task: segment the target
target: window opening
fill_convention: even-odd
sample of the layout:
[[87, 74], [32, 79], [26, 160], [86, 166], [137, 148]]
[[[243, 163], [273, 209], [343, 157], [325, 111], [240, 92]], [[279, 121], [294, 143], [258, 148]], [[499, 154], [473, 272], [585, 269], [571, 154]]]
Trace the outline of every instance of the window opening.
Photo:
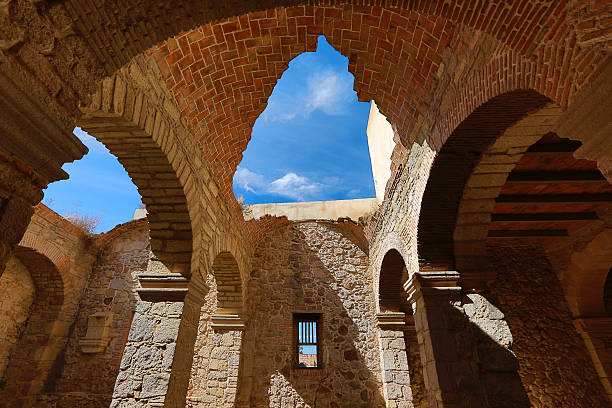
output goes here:
[[296, 341], [297, 368], [321, 368], [321, 363], [320, 356], [321, 352], [320, 341], [320, 315], [314, 314], [296, 314], [294, 318], [295, 323]]
[[44, 191], [44, 197], [43, 204], [64, 217], [80, 228], [90, 233], [102, 233], [108, 231], [117, 225], [132, 220], [136, 209], [141, 207], [141, 196], [125, 169], [115, 156], [100, 142], [80, 128], [75, 128], [73, 132], [90, 151], [82, 159], [73, 162], [64, 164], [62, 168], [69, 174], [69, 179], [51, 183]]
[[245, 204], [251, 204], [318, 201], [372, 198], [375, 193], [366, 132], [370, 109], [370, 102], [359, 102], [354, 88], [354, 77], [348, 70], [348, 60], [331, 46], [324, 37], [320, 35], [316, 52], [305, 52], [293, 59], [277, 83], [268, 101], [266, 108], [255, 122], [251, 139], [234, 176], [233, 185], [236, 198]]

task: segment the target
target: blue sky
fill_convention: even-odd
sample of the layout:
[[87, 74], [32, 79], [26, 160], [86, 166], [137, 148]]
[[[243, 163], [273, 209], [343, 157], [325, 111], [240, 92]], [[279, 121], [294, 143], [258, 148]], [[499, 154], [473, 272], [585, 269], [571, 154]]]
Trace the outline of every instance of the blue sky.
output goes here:
[[[353, 88], [354, 77], [348, 72], [348, 59], [337, 52], [320, 36], [317, 52], [302, 54], [289, 63], [289, 68], [278, 82], [268, 102], [268, 106], [255, 123], [251, 140], [234, 177], [234, 193], [248, 204], [278, 202], [330, 200], [375, 197], [367, 142], [366, 131], [370, 103], [359, 103]], [[119, 162], [104, 146], [86, 133], [77, 128], [73, 131], [89, 149], [89, 153], [81, 160], [63, 165], [63, 169], [70, 175], [69, 180], [52, 183], [45, 191], [44, 203], [63, 216], [76, 214], [101, 217], [101, 222], [95, 232], [106, 232], [121, 223], [131, 220], [141, 200], [136, 188]]]
[[251, 140], [234, 177], [234, 191], [237, 198], [243, 197], [246, 204], [279, 202], [332, 200], [375, 197], [366, 133], [370, 104], [357, 101], [357, 95], [353, 90], [354, 76], [348, 72], [348, 59], [339, 53], [321, 36], [318, 43], [317, 52], [301, 54], [289, 63], [289, 67], [278, 82], [268, 102], [268, 106], [255, 123]]
[[99, 142], [77, 127], [73, 133], [89, 148], [89, 152], [82, 159], [72, 163], [67, 163], [62, 167], [69, 175], [70, 179], [52, 183], [44, 192], [43, 203], [58, 213], [63, 216], [76, 214], [100, 217], [100, 226], [94, 231], [98, 233], [108, 231], [118, 224], [131, 220], [135, 209], [140, 205], [141, 198], [136, 188], [123, 167], [113, 155]]

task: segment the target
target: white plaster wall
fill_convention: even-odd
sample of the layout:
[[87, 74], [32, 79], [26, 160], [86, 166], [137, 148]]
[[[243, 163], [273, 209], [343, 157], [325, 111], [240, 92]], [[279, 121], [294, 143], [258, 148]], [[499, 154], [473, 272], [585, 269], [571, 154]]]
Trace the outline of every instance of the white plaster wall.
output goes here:
[[393, 138], [394, 134], [391, 124], [387, 121], [385, 116], [380, 113], [374, 101], [372, 101], [367, 129], [367, 136], [376, 195], [379, 203], [383, 202], [387, 181], [391, 175], [391, 156], [395, 146]]
[[285, 216], [290, 220], [294, 221], [315, 220], [336, 220], [339, 218], [349, 218], [356, 221], [362, 216], [373, 212], [377, 209], [379, 204], [376, 198], [368, 198], [364, 199], [342, 200], [324, 201], [281, 203], [259, 204], [244, 206], [244, 215], [246, 220], [254, 219], [258, 219], [266, 215], [276, 216], [280, 217]]

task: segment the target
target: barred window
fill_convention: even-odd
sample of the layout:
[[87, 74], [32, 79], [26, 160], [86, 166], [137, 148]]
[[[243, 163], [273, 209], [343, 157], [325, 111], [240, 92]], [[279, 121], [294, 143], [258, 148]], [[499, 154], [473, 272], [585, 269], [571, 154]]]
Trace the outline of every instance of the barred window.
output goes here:
[[296, 342], [296, 364], [298, 368], [320, 368], [321, 364], [320, 355], [321, 355], [320, 338], [320, 326], [321, 314], [294, 314], [294, 327]]

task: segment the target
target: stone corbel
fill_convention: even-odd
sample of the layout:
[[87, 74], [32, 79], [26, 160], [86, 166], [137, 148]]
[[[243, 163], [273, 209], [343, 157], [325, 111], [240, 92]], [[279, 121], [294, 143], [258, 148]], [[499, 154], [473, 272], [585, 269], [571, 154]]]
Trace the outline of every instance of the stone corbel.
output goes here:
[[211, 319], [211, 327], [216, 330], [243, 330], [245, 327], [245, 322], [241, 315], [235, 314], [214, 314]]
[[377, 314], [377, 323], [380, 329], [385, 330], [403, 330], [406, 324], [405, 320], [406, 316], [404, 312], [385, 312]]
[[137, 290], [141, 300], [153, 302], [183, 302], [188, 292], [189, 279], [179, 273], [158, 274], [148, 273], [138, 274], [138, 279], [140, 286]]
[[408, 296], [408, 300], [413, 304], [421, 297], [443, 296], [450, 297], [458, 295], [462, 288], [458, 284], [461, 275], [456, 271], [433, 271], [431, 272], [417, 272], [404, 284], [404, 288]]
[[79, 340], [79, 344], [82, 352], [87, 354], [104, 352], [110, 340], [110, 334], [113, 318], [113, 312], [101, 312], [90, 315], [88, 318], [88, 325], [85, 337]]

